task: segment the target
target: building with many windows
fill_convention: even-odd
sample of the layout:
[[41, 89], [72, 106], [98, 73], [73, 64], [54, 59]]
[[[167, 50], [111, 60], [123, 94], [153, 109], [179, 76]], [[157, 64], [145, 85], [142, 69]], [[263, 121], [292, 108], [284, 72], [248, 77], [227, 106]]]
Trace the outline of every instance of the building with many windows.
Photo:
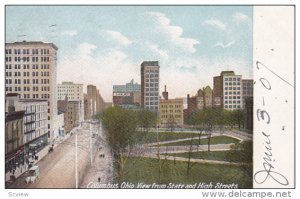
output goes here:
[[64, 113], [64, 131], [67, 133], [71, 131], [72, 129], [80, 124], [79, 118], [80, 112], [80, 102], [78, 101], [69, 101], [67, 97], [66, 96], [65, 100], [58, 100], [57, 103], [58, 111]]
[[52, 43], [46, 43], [38, 41], [32, 41], [28, 42], [24, 41], [23, 42], [5, 43], [5, 93], [20, 93], [20, 99], [47, 100], [48, 111], [47, 112], [47, 128], [48, 138], [52, 139], [58, 130], [56, 126], [57, 106], [57, 85], [56, 78], [57, 68], [56, 64], [57, 62], [57, 52], [58, 48]]
[[47, 119], [48, 115], [48, 100], [32, 99], [20, 99], [20, 95], [16, 93], [11, 93], [6, 95], [6, 101], [5, 106], [6, 112], [17, 111], [24, 111], [23, 122], [23, 143], [27, 154], [32, 149], [36, 150], [40, 150], [45, 147], [48, 143], [48, 126], [49, 124]]
[[24, 124], [23, 126], [24, 111], [15, 111], [13, 107], [9, 107], [11, 108], [5, 114], [5, 173], [6, 173], [13, 170], [19, 165], [24, 164], [24, 160], [25, 154], [23, 138], [24, 134], [23, 132]]
[[214, 86], [214, 97], [216, 98], [220, 98], [221, 102], [221, 107], [227, 110], [232, 110], [239, 109], [243, 108], [242, 91], [242, 76], [240, 75], [235, 75], [234, 71], [222, 71], [220, 75], [221, 76], [216, 76], [213, 78]]
[[159, 113], [159, 71], [160, 67], [158, 61], [144, 61], [141, 65], [141, 102], [142, 108], [158, 113]]
[[78, 101], [79, 103], [80, 114], [79, 117], [79, 122], [84, 121], [84, 97], [83, 88], [83, 84], [76, 84], [72, 82], [62, 82], [62, 84], [58, 84], [57, 87], [58, 88], [57, 91], [58, 100], [64, 100], [66, 96], [67, 97], [69, 101]]
[[243, 79], [242, 82], [242, 94], [244, 109], [245, 107], [245, 103], [248, 98], [252, 98], [253, 96], [253, 79]]
[[140, 107], [141, 103], [141, 85], [137, 84], [139, 83], [134, 83], [134, 82], [133, 78], [129, 83], [127, 83], [124, 85], [114, 85], [113, 88], [113, 104], [125, 108], [130, 108], [137, 109]]
[[183, 99], [169, 99], [168, 97], [168, 93], [165, 85], [165, 89], [164, 92], [162, 92], [164, 99], [160, 99], [160, 109], [159, 107], [160, 115], [160, 125], [163, 127], [173, 128], [175, 127], [182, 126], [184, 121], [183, 114]]

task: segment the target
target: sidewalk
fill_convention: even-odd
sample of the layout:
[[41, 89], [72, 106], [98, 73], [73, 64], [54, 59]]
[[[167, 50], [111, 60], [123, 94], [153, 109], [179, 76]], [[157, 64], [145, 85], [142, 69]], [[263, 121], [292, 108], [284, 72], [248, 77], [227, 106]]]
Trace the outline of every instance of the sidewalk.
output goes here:
[[[39, 159], [34, 161], [33, 165], [35, 165], [48, 154], [49, 147], [53, 144], [50, 143], [49, 144], [45, 146], [42, 150], [37, 153], [38, 158]], [[17, 178], [27, 171], [28, 171], [28, 164], [24, 164], [26, 165], [22, 165], [17, 168], [16, 169], [14, 175], [16, 178]], [[55, 139], [54, 144], [54, 149], [61, 143], [65, 140], [70, 137], [70, 133], [63, 137], [59, 137]], [[10, 180], [10, 176], [11, 176], [14, 174], [11, 172], [7, 172], [5, 175], [5, 180], [6, 182]]]

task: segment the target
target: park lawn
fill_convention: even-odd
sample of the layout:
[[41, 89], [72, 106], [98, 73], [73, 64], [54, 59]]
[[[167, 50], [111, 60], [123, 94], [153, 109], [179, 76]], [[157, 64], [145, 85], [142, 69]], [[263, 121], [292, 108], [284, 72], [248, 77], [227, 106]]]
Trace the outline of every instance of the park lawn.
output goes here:
[[[191, 158], [196, 159], [216, 160], [223, 161], [228, 161], [228, 157], [230, 154], [231, 161], [236, 162], [240, 162], [242, 161], [240, 157], [239, 158], [240, 154], [236, 151], [209, 151], [211, 152], [206, 151], [202, 151], [200, 152], [192, 152], [191, 154]], [[176, 157], [182, 157], [187, 158], [189, 157], [189, 153], [188, 152], [186, 153], [177, 153], [169, 154]]]
[[[159, 137], [159, 141], [166, 141], [180, 139], [187, 138], [198, 137], [199, 134], [197, 133], [178, 132], [177, 132], [160, 132], [158, 133]], [[136, 143], [139, 144], [150, 143], [157, 142], [157, 136], [156, 132], [138, 132], [136, 138]], [[203, 132], [202, 136], [204, 134]]]
[[233, 183], [238, 184], [238, 188], [252, 188], [252, 179], [245, 174], [241, 166], [233, 165], [204, 164], [202, 163], [192, 163], [192, 168], [191, 168], [189, 176], [187, 174], [187, 162], [174, 161], [168, 160], [160, 160], [161, 169], [160, 182], [159, 181], [159, 160], [151, 158], [146, 158], [130, 157], [126, 162], [124, 169], [124, 176], [123, 181], [132, 183], [136, 185], [139, 183], [145, 183], [150, 184], [155, 183], [159, 184], [178, 183], [190, 184], [199, 183], [203, 182], [209, 184], [211, 181], [214, 186], [217, 183], [222, 183], [229, 184]]
[[[226, 136], [214, 136], [216, 137], [211, 137], [210, 145], [219, 144], [223, 144], [238, 143], [239, 141], [238, 139]], [[199, 145], [199, 139], [195, 138], [192, 140], [182, 141], [165, 144], [161, 144], [161, 146], [176, 146], [193, 145]], [[203, 138], [201, 139], [200, 140], [200, 144], [203, 145], [207, 145], [208, 143], [208, 138]]]

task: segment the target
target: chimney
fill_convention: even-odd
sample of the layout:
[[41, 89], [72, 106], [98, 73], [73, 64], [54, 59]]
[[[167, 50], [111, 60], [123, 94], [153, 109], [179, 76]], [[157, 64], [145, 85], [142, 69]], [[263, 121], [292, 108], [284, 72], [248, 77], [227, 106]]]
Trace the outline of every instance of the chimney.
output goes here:
[[165, 84], [165, 89], [163, 93], [162, 91], [163, 98], [166, 100], [168, 100], [168, 92], [166, 90], [166, 86]]

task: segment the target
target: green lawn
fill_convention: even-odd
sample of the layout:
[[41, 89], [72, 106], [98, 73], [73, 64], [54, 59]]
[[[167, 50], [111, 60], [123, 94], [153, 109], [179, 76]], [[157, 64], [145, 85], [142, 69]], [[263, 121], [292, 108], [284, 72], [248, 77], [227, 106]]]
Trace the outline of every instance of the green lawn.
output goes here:
[[[225, 136], [215, 136], [217, 137], [212, 137], [210, 143], [211, 145], [216, 144], [223, 144], [238, 143], [239, 141], [240, 140], [231, 137]], [[178, 146], [189, 145], [193, 144], [194, 145], [198, 145], [199, 143], [199, 139], [195, 138], [192, 140], [183, 141], [171, 143], [165, 144], [160, 145], [163, 146]], [[200, 140], [200, 144], [202, 145], [206, 145], [208, 144], [208, 140], [207, 138], [203, 138]]]
[[[198, 137], [198, 135], [197, 133], [193, 133], [179, 132], [181, 133], [173, 132], [159, 132], [159, 141], [166, 141], [180, 139], [187, 138]], [[150, 143], [157, 142], [157, 136], [156, 132], [139, 132], [137, 135], [136, 139], [136, 143], [139, 144]]]
[[[191, 158], [198, 159], [216, 160], [223, 161], [228, 161], [228, 156], [230, 156], [232, 161], [236, 162], [240, 162], [242, 161], [240, 157], [239, 158], [239, 153], [235, 151], [209, 151], [211, 152], [206, 151], [202, 151], [200, 152], [192, 152], [191, 154]], [[174, 154], [170, 154], [170, 155], [178, 157], [183, 157], [187, 158], [189, 157], [189, 153], [178, 153]]]
[[252, 188], [252, 181], [251, 177], [247, 176], [244, 172], [241, 166], [220, 165], [214, 164], [210, 164], [192, 163], [192, 168], [191, 168], [189, 176], [187, 174], [187, 163], [183, 162], [166, 160], [161, 160], [161, 171], [160, 182], [159, 179], [159, 160], [150, 158], [129, 158], [126, 162], [124, 169], [124, 176], [123, 180], [134, 184], [141, 183], [155, 183], [159, 184], [178, 183], [191, 184], [203, 182], [209, 184], [211, 181], [214, 185], [217, 183], [222, 183], [229, 184], [233, 183], [238, 184], [238, 188]]

